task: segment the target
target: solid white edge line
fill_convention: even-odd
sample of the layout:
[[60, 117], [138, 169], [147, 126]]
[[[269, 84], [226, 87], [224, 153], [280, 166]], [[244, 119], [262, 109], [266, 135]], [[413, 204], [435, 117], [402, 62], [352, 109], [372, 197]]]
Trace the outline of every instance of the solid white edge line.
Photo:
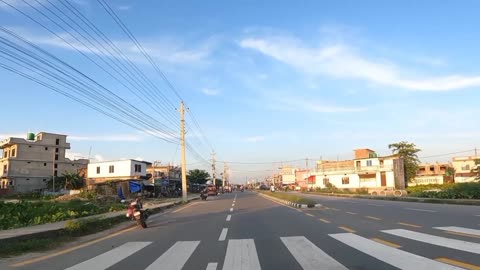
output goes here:
[[480, 254], [480, 244], [476, 243], [470, 242], [449, 238], [426, 234], [408, 230], [402, 229], [396, 229], [392, 230], [382, 230], [382, 232], [393, 235], [421, 242], [453, 249], [460, 250], [472, 253]]
[[226, 222], [227, 220], [227, 222], [231, 220], [231, 215], [227, 215]]
[[228, 228], [223, 228], [219, 237], [218, 241], [225, 241], [228, 231]]
[[341, 233], [337, 234], [329, 234], [329, 236], [357, 250], [373, 257], [377, 259], [400, 269], [418, 269], [441, 270], [459, 270], [464, 268], [460, 268], [446, 264], [427, 258], [379, 243], [352, 233]]

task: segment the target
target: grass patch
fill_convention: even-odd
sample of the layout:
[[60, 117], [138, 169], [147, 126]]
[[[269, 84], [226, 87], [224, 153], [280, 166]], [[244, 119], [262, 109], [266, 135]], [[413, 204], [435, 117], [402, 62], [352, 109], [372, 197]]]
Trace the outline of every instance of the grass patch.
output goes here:
[[291, 194], [283, 192], [277, 192], [263, 191], [259, 191], [260, 193], [280, 199], [286, 200], [294, 203], [311, 205], [315, 205], [315, 201], [312, 200], [298, 195], [296, 194]]

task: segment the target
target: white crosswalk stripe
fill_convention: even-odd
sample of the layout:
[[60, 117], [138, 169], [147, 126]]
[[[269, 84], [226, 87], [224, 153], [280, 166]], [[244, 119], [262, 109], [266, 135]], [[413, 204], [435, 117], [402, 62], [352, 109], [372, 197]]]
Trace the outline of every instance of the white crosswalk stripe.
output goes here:
[[281, 237], [281, 240], [293, 256], [302, 267], [305, 270], [315, 270], [319, 269], [330, 270], [346, 270], [346, 268], [323, 251], [303, 236], [295, 236], [293, 237]]
[[393, 235], [413, 240], [423, 242], [430, 244], [444, 247], [454, 249], [460, 250], [472, 253], [480, 254], [480, 244], [454, 239], [431, 235], [403, 229], [396, 229], [392, 230], [383, 230], [382, 232]]
[[242, 239], [238, 240], [229, 240], [228, 243], [226, 254], [224, 261], [223, 270], [259, 270], [261, 269], [254, 241], [253, 239]]
[[194, 251], [197, 247], [201, 241], [178, 241], [169, 249], [164, 253], [156, 260], [152, 264], [145, 269], [148, 270], [156, 270], [160, 269], [165, 270], [181, 270]]
[[440, 270], [455, 269], [459, 270], [464, 268], [456, 267], [423, 257], [401, 250], [378, 243], [369, 239], [367, 239], [352, 233], [341, 233], [339, 234], [330, 234], [330, 236], [339, 241], [362, 252], [386, 263], [401, 269], [407, 269], [411, 270], [418, 269]]
[[93, 270], [102, 270], [107, 268], [117, 263], [147, 246], [151, 244], [151, 242], [129, 242], [120, 246], [86, 261], [83, 262], [66, 269], [67, 270], [80, 270], [84, 269]]
[[480, 236], [480, 230], [476, 229], [464, 228], [462, 227], [451, 226], [447, 227], [433, 227], [436, 229], [453, 232], [460, 233], [468, 234], [473, 235]]

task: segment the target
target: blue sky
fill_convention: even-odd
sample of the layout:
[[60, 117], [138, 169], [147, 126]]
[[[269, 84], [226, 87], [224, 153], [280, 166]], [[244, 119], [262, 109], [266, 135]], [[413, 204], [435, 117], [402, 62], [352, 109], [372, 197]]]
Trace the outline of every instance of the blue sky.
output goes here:
[[[476, 1], [302, 1], [302, 5], [292, 1], [126, 1], [108, 0], [110, 4], [180, 92], [221, 160], [248, 162], [279, 161], [306, 158], [351, 159], [353, 149], [366, 147], [374, 149], [381, 154], [389, 154], [387, 144], [403, 140], [415, 142], [422, 150], [421, 157], [479, 148], [480, 125], [476, 124], [480, 111], [479, 102], [480, 73], [478, 49], [480, 45], [478, 12], [480, 4]], [[100, 159], [137, 158], [179, 163], [178, 147], [114, 121], [35, 83], [0, 68], [2, 110], [6, 113], [0, 129], [0, 137], [40, 131], [60, 132], [70, 136], [72, 156], [89, 156]], [[0, 25], [12, 30], [70, 63], [154, 117], [160, 117], [82, 56], [46, 31], [0, 2]], [[74, 5], [112, 39], [164, 93], [173, 103], [178, 101], [149, 64], [96, 1], [75, 0]], [[281, 164], [242, 165], [230, 163], [233, 178], [260, 177], [268, 174]], [[204, 158], [209, 158], [210, 149], [196, 133], [191, 132], [186, 138]], [[20, 0], [7, 0], [11, 4], [33, 16], [42, 18]], [[190, 168], [208, 168], [189, 155]], [[447, 155], [423, 160], [444, 161], [451, 157]], [[291, 165], [303, 166], [303, 161]]]

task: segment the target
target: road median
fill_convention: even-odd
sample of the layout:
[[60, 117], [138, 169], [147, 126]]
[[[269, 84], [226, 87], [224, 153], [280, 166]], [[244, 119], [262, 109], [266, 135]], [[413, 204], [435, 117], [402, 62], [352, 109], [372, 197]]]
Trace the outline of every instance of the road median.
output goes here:
[[448, 199], [426, 198], [419, 197], [399, 196], [374, 196], [370, 195], [348, 194], [331, 193], [313, 192], [305, 192], [302, 194], [309, 194], [326, 196], [343, 197], [355, 198], [377, 200], [401, 201], [408, 202], [414, 202], [429, 203], [444, 204], [467, 205], [475, 205], [480, 206], [480, 200], [470, 199]]
[[316, 204], [313, 200], [294, 194], [290, 194], [283, 192], [272, 192], [258, 191], [258, 194], [262, 196], [270, 198], [280, 203], [288, 205], [293, 207], [300, 208], [311, 208], [321, 206], [320, 204]]

